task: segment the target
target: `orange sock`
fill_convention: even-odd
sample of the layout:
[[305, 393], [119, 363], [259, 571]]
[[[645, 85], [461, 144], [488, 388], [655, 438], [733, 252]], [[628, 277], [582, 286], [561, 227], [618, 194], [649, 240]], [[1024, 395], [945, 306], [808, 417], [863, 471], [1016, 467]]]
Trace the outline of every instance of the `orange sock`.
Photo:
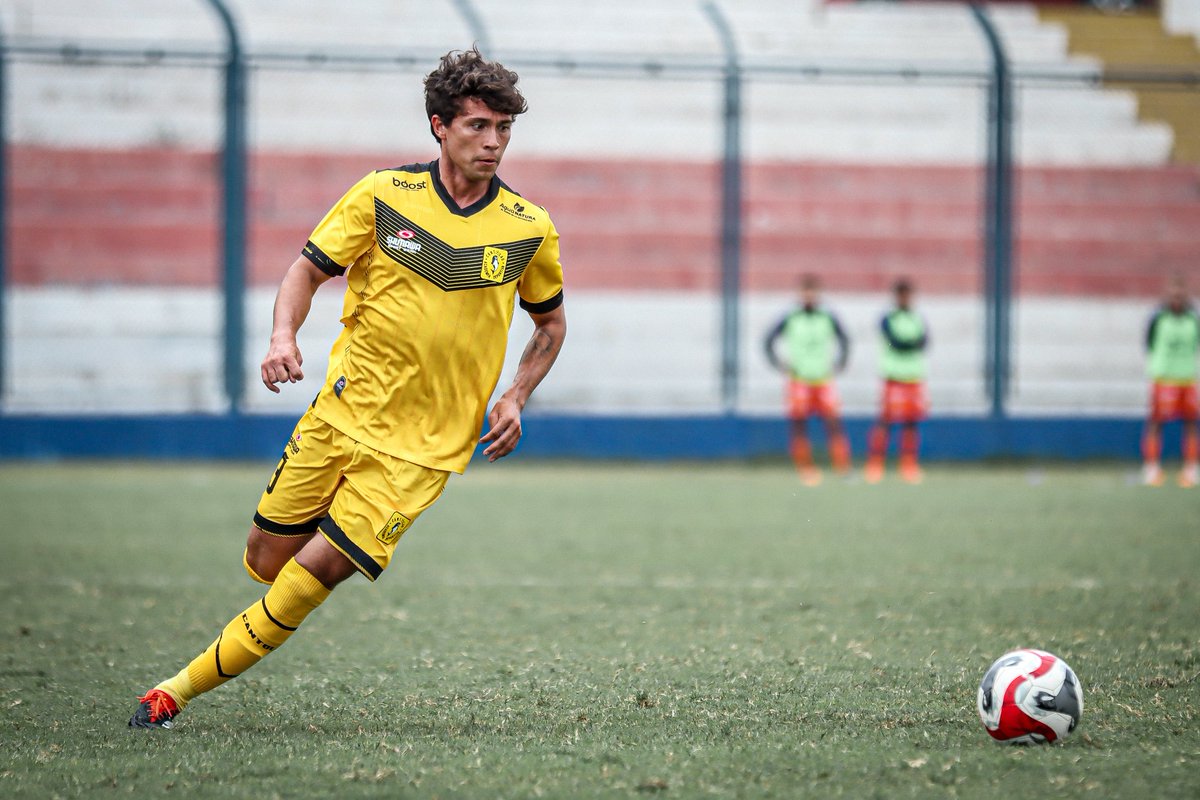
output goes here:
[[918, 460], [919, 440], [919, 433], [915, 426], [910, 426], [903, 429], [900, 442], [901, 458], [904, 462], [915, 466]]
[[1142, 445], [1143, 462], [1149, 464], [1156, 464], [1160, 461], [1161, 455], [1161, 434], [1157, 431], [1152, 431], [1148, 430], [1143, 434]]
[[872, 430], [869, 437], [869, 455], [871, 460], [881, 463], [885, 460], [888, 446], [889, 433], [887, 424], [881, 423], [875, 426]]
[[791, 443], [791, 456], [798, 470], [804, 470], [811, 469], [813, 465], [811, 446], [807, 438], [799, 436], [794, 436]]
[[847, 436], [843, 433], [830, 437], [829, 447], [831, 459], [834, 467], [838, 472], [848, 472], [851, 468], [851, 454], [849, 442]]
[[1200, 432], [1195, 425], [1190, 425], [1185, 429], [1183, 447], [1183, 459], [1186, 464], [1195, 464], [1200, 462]]

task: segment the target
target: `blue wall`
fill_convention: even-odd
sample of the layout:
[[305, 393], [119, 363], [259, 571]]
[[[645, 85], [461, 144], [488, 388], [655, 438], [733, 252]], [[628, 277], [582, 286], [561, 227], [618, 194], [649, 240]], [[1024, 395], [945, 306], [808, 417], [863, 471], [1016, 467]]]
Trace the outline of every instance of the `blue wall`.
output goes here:
[[[177, 415], [169, 416], [0, 416], [0, 458], [276, 459], [296, 419], [291, 416]], [[529, 413], [524, 418], [525, 437], [518, 452], [528, 457], [635, 459], [685, 459], [783, 457], [786, 452], [787, 423], [784, 419], [718, 415], [657, 417], [596, 416]], [[994, 421], [982, 418], [934, 418], [922, 425], [922, 454], [931, 460], [967, 460], [1010, 457], [1060, 459], [1111, 458], [1138, 460], [1142, 420], [1130, 418], [1023, 418]], [[870, 419], [852, 418], [845, 420], [855, 453], [863, 453]], [[1178, 426], [1166, 426], [1165, 456], [1178, 457]]]

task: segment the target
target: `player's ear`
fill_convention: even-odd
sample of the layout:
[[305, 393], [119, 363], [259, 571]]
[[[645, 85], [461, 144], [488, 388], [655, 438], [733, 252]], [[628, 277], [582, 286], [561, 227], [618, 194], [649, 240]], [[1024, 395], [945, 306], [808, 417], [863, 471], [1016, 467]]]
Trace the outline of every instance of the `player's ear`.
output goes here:
[[445, 141], [448, 135], [447, 126], [442, 120], [439, 115], [435, 114], [430, 117], [430, 123], [431, 129], [435, 137], [441, 141]]

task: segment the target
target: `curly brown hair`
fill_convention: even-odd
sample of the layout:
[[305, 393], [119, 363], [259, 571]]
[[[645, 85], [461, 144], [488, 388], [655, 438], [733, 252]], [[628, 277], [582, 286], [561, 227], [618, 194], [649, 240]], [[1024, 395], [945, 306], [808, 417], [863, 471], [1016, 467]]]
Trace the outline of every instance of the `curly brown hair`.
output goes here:
[[527, 111], [527, 103], [517, 87], [518, 75], [497, 62], [487, 60], [475, 46], [465, 51], [451, 51], [442, 57], [438, 67], [424, 79], [426, 112], [431, 121], [435, 114], [448, 126], [460, 112], [462, 100], [469, 97], [477, 98], [494, 111], [515, 116]]

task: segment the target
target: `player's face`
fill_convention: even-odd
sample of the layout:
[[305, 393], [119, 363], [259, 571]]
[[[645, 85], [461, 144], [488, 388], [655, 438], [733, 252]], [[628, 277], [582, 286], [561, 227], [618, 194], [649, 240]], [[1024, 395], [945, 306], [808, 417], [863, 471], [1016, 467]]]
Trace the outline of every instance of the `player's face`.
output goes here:
[[1175, 313], [1182, 313], [1186, 308], [1188, 299], [1185, 289], [1179, 285], [1173, 285], [1168, 289], [1167, 300], [1167, 305], [1170, 310]]
[[436, 114], [431, 120], [435, 133], [442, 141], [443, 154], [455, 171], [469, 182], [487, 182], [495, 175], [510, 138], [513, 119], [511, 114], [494, 111], [477, 98], [465, 98], [461, 104], [460, 112], [447, 126]]
[[819, 305], [820, 299], [820, 291], [815, 287], [803, 287], [801, 290], [801, 302], [804, 307], [809, 308], [814, 308]]

